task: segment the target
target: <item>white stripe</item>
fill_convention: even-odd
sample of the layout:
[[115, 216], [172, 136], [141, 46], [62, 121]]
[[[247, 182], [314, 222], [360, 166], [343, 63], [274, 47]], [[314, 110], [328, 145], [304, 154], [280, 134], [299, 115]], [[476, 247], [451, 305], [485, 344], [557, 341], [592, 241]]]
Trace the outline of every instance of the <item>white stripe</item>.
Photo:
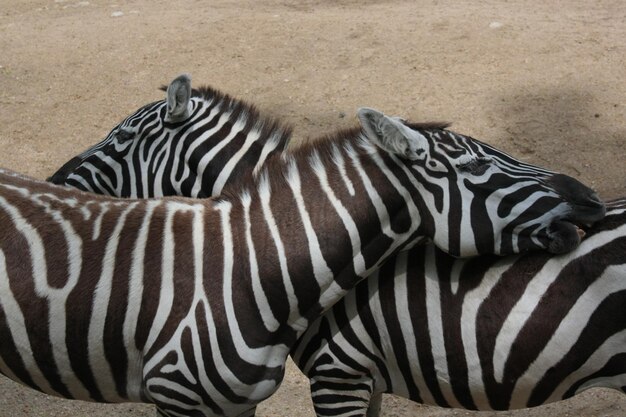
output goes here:
[[[133, 150], [128, 152], [125, 156], [126, 161], [130, 171], [135, 171], [136, 167], [133, 158], [136, 152], [139, 163], [140, 176], [142, 192], [134, 194], [131, 191], [130, 197], [145, 197], [149, 196], [151, 190], [154, 197], [159, 197], [163, 196], [162, 188], [163, 182], [162, 173], [160, 177], [155, 173], [155, 168], [150, 166], [155, 161], [164, 153], [168, 153], [172, 147], [168, 143], [161, 147], [159, 146], [164, 142], [169, 140], [168, 130], [163, 129], [158, 137], [153, 137], [149, 141], [138, 139], [141, 143], [139, 151]], [[152, 122], [141, 127], [144, 132], [150, 130], [156, 125], [161, 123], [160, 117], [155, 117]], [[152, 169], [155, 178], [151, 181], [150, 170]], [[148, 147], [148, 151], [145, 155], [145, 147]], [[142, 118], [149, 117], [146, 113]], [[164, 164], [157, 168], [161, 168], [165, 166]], [[160, 126], [155, 130], [158, 132]], [[122, 173], [120, 173], [119, 177], [122, 177]], [[131, 184], [135, 184], [134, 180]]]
[[93, 188], [90, 183], [86, 180], [85, 180], [83, 176], [80, 176], [74, 173], [73, 173], [69, 175], [65, 181], [66, 184], [71, 180], [75, 181], [79, 183], [84, 187], [86, 191], [93, 193], [95, 193], [94, 189]]
[[[394, 297], [396, 301], [396, 309], [398, 321], [400, 325], [403, 341], [407, 351], [407, 357], [408, 361], [411, 365], [410, 369], [413, 381], [418, 389], [423, 403], [428, 404], [435, 404], [434, 399], [431, 392], [426, 383], [422, 371], [417, 348], [419, 342], [418, 337], [414, 332], [413, 323], [411, 319], [411, 306], [419, 300], [409, 300], [408, 287], [407, 280], [413, 278], [408, 278], [407, 272], [408, 258], [408, 251], [401, 251], [395, 259], [394, 282]], [[399, 379], [404, 383], [402, 388], [408, 398], [408, 389], [405, 382], [394, 355], [390, 355], [394, 358], [394, 365], [399, 371], [391, 373], [401, 378], [391, 378], [395, 385]], [[385, 342], [392, 346], [394, 342], [392, 338], [387, 338]], [[392, 392], [398, 393], [398, 388], [394, 385]], [[376, 314], [375, 317], [383, 317], [382, 314]], [[372, 280], [368, 277], [368, 282]], [[387, 362], [392, 358], [387, 358]]]
[[[405, 202], [409, 215], [411, 221], [411, 225], [407, 231], [403, 233], [396, 233], [391, 228], [389, 216], [386, 207], [382, 202], [382, 199], [372, 184], [366, 172], [362, 167], [356, 154], [350, 154], [353, 163], [362, 180], [368, 195], [377, 213], [383, 227], [382, 232], [394, 240], [395, 242], [390, 249], [390, 251], [394, 250], [408, 239], [417, 229], [421, 223], [421, 215], [410, 192], [403, 186], [399, 180], [386, 165], [377, 149], [375, 152], [369, 151], [368, 153], [372, 160], [377, 166]], [[396, 165], [402, 169], [414, 185], [416, 183], [415, 174], [410, 172], [405, 163], [403, 162], [393, 154], [388, 154], [388, 156]], [[370, 143], [365, 147], [370, 147], [375, 146]], [[384, 258], [386, 259], [387, 253]]]
[[[492, 219], [494, 244], [495, 250], [502, 247], [502, 237], [512, 235], [512, 251], [519, 252], [518, 242], [519, 238], [519, 232], [528, 227], [534, 225], [539, 224], [545, 227], [550, 224], [558, 213], [565, 214], [569, 211], [568, 206], [564, 203], [556, 207], [549, 212], [540, 217], [536, 217], [523, 224], [517, 225], [515, 229], [510, 233], [503, 234], [503, 229], [520, 217], [527, 209], [540, 199], [550, 196], [560, 198], [557, 194], [545, 190], [537, 191], [528, 196], [522, 201], [516, 204], [505, 217], [501, 217], [498, 212], [503, 197], [512, 194], [523, 188], [536, 185], [536, 180], [533, 179], [526, 182], [517, 182], [512, 184], [508, 187], [499, 189], [488, 197], [485, 202], [485, 206], [489, 220]], [[534, 242], [541, 246], [541, 244], [534, 238]], [[490, 178], [484, 180], [489, 182]], [[541, 230], [543, 228], [538, 228], [537, 231]]]
[[[357, 274], [364, 276], [368, 276], [372, 271], [380, 266], [381, 260], [385, 260], [404, 243], [406, 243], [419, 226], [421, 222], [421, 217], [416, 205], [408, 191], [390, 171], [382, 160], [376, 146], [362, 138], [361, 145], [367, 152], [367, 154], [377, 166], [403, 198], [405, 202], [411, 221], [411, 225], [407, 231], [403, 233], [396, 233], [391, 228], [389, 214], [380, 196], [370, 180], [367, 173], [363, 168], [360, 162], [358, 154], [347, 146], [348, 155], [352, 161], [353, 166], [361, 179], [368, 196], [376, 211], [382, 228], [381, 232], [394, 240], [383, 255], [379, 257], [379, 261], [366, 270], [364, 260], [360, 251], [360, 239], [358, 248], [359, 252], [355, 257], [355, 267]], [[399, 166], [406, 172], [408, 177], [412, 178], [405, 165], [392, 155], [388, 155]], [[352, 219], [350, 219], [351, 224], [358, 235], [358, 231]], [[347, 228], [351, 233], [351, 228]], [[352, 232], [350, 236], [353, 237]]]
[[[617, 352], [623, 354], [626, 343], [626, 330], [622, 330], [605, 340], [599, 348], [594, 352], [580, 369], [586, 371], [583, 376], [587, 377], [589, 373], [587, 370], [595, 371], [607, 365], [608, 359], [613, 358]], [[579, 386], [576, 393], [595, 387], [606, 388], [612, 388], [622, 392], [625, 385], [626, 387], [626, 374], [622, 373], [615, 375], [606, 375], [588, 380]], [[567, 389], [575, 382], [571, 380], [576, 376], [581, 376], [578, 380], [582, 378], [581, 372], [576, 372], [569, 375], [550, 397], [549, 400], [558, 395], [560, 400]]]
[[[143, 375], [145, 383], [149, 388], [153, 385], [162, 385], [151, 381], [163, 381], [158, 372], [164, 373], [171, 372], [176, 369], [180, 370], [188, 380], [194, 383], [199, 382], [205, 392], [210, 393], [213, 400], [219, 403], [221, 398], [225, 401], [208, 377], [206, 369], [214, 367], [220, 369], [220, 375], [226, 378], [233, 377], [232, 373], [224, 362], [219, 349], [214, 321], [208, 299], [204, 291], [203, 253], [204, 249], [204, 207], [196, 205], [194, 215], [193, 240], [194, 264], [194, 290], [193, 301], [186, 317], [182, 319], [169, 341], [159, 348], [152, 357], [147, 360], [143, 366]], [[213, 362], [205, 364], [202, 350], [208, 348], [201, 345], [198, 333], [199, 328], [195, 315], [200, 303], [205, 313], [204, 319], [207, 323]], [[184, 329], [189, 329], [191, 333], [194, 359], [193, 360], [198, 371], [198, 381], [191, 373], [180, 355], [181, 351], [181, 337]], [[180, 361], [175, 366], [167, 365], [155, 370], [170, 352], [176, 352]], [[146, 379], [147, 374], [155, 372], [158, 376]], [[151, 392], [151, 396], [155, 398], [160, 395]]]
[[252, 145], [259, 139], [259, 132], [249, 132], [243, 145], [228, 161], [222, 168], [214, 183], [211, 195], [215, 196], [219, 194], [232, 173], [233, 170], [249, 150]]
[[[3, 251], [0, 249], [0, 304], [6, 316], [6, 324], [13, 340], [17, 348], [17, 352], [24, 364], [24, 366], [36, 385], [44, 392], [59, 396], [60, 394], [53, 390], [34, 359], [32, 347], [31, 347], [24, 316], [20, 307], [13, 295], [8, 278], [8, 273], [6, 267], [6, 259]], [[2, 372], [8, 375], [13, 374], [5, 371], [6, 368], [2, 367]], [[0, 204], [6, 201], [0, 197]], [[17, 381], [21, 381], [19, 378], [13, 378]]]
[[[468, 386], [472, 396], [472, 400], [479, 409], [491, 409], [489, 402], [485, 395], [483, 387], [483, 374], [478, 352], [477, 329], [477, 318], [478, 312], [484, 300], [488, 297], [492, 290], [498, 282], [503, 273], [511, 266], [514, 260], [511, 256], [503, 259], [488, 269], [485, 273], [478, 287], [466, 293], [463, 302], [460, 322], [464, 324], [461, 327], [461, 333], [468, 369]], [[500, 353], [496, 349], [496, 355]]]
[[[142, 149], [146, 141], [132, 141], [128, 147], [127, 152], [121, 160], [120, 169], [116, 171], [118, 189], [116, 192], [116, 196], [121, 196], [122, 192], [123, 182], [130, 186], [129, 189], [130, 196], [136, 196], [140, 194], [137, 188], [137, 178], [135, 170], [135, 162], [133, 161], [133, 157], [136, 152], [136, 148], [138, 147]], [[121, 167], [123, 163], [127, 168], [128, 174], [128, 178], [124, 178]], [[140, 175], [141, 177], [148, 177], [144, 175], [143, 166]], [[141, 157], [139, 163], [141, 167]]]
[[100, 235], [101, 231], [102, 220], [104, 216], [109, 210], [109, 202], [102, 202], [98, 207], [100, 211], [93, 223], [92, 241], [94, 241], [98, 239]]
[[[326, 170], [316, 150], [310, 157], [310, 164], [319, 180], [322, 190], [326, 195], [329, 201], [340, 218], [350, 238], [352, 249], [352, 257], [356, 275], [365, 276], [367, 274], [365, 262], [361, 251], [362, 247], [358, 227], [348, 210], [336, 196], [328, 181]], [[320, 303], [323, 307], [322, 300], [326, 303], [332, 303], [336, 302], [336, 296], [340, 289], [334, 280], [328, 289], [329, 293], [328, 295], [321, 294]]]
[[[442, 320], [441, 299], [441, 291], [438, 279], [427, 279], [425, 281], [426, 306], [429, 336], [430, 337], [433, 360], [436, 365], [435, 369], [437, 381], [442, 381], [439, 385], [444, 398], [451, 407], [457, 408], [461, 408], [461, 404], [456, 397], [449, 383], [450, 379]], [[434, 245], [428, 245], [425, 255], [425, 276], [433, 278], [438, 276], [435, 262], [434, 249]]]
[[[180, 190], [183, 182], [190, 176], [190, 164], [186, 161], [190, 161], [192, 154], [196, 149], [207, 141], [214, 133], [218, 131], [227, 120], [230, 114], [227, 114], [225, 119], [221, 118], [213, 129], [208, 130], [204, 132], [191, 143], [189, 145], [182, 159], [183, 172], [179, 180], [176, 179], [177, 169], [173, 169], [170, 173], [170, 180], [175, 190]], [[197, 121], [193, 126], [193, 131], [202, 131], [205, 125], [209, 124], [214, 118], [220, 116], [221, 109], [219, 104], [212, 108], [207, 116]], [[183, 147], [185, 144], [185, 140], [179, 140], [173, 155], [177, 158], [183, 153]], [[173, 165], [177, 167], [182, 163], [176, 158]], [[198, 114], [205, 115], [205, 109], [202, 109]], [[197, 197], [193, 193], [189, 197]]]
[[[90, 398], [89, 392], [79, 380], [70, 372], [72, 368], [67, 347], [66, 333], [67, 315], [66, 309], [68, 297], [78, 283], [82, 267], [83, 256], [82, 247], [82, 238], [76, 232], [71, 222], [65, 219], [62, 211], [52, 209], [46, 199], [41, 199], [36, 196], [35, 202], [45, 207], [46, 213], [51, 215], [62, 230], [67, 247], [68, 276], [65, 285], [61, 288], [54, 288], [49, 286], [47, 281], [40, 284], [41, 295], [48, 300], [49, 314], [50, 342], [54, 348], [53, 353], [57, 366], [60, 371], [60, 377], [69, 390], [71, 398], [86, 399]], [[61, 201], [71, 207], [76, 206], [76, 199]]]
[[123, 326], [123, 336], [128, 356], [127, 382], [127, 394], [132, 401], [139, 401], [141, 397], [141, 387], [142, 383], [141, 366], [143, 359], [142, 352], [138, 350], [135, 343], [135, 339], [140, 311], [144, 285], [143, 283], [144, 273], [145, 252], [147, 243], [150, 222], [155, 208], [162, 203], [157, 200], [151, 200], [146, 205], [146, 211], [133, 249], [129, 281], [128, 306]]
[[332, 155], [333, 161], [339, 170], [340, 176], [346, 187], [350, 196], [355, 197], [355, 191], [354, 186], [346, 171], [345, 160], [339, 149], [336, 144], [333, 144], [332, 149]]
[[[191, 196], [196, 197], [202, 188], [202, 182], [205, 170], [208, 165], [222, 149], [228, 145], [245, 126], [245, 118], [240, 118], [231, 125], [229, 134], [218, 143], [211, 148], [207, 153], [203, 155], [197, 166], [197, 176], [191, 191]], [[203, 141], [221, 129], [225, 123], [230, 121], [231, 113], [225, 113], [221, 115], [216, 127], [205, 133], [201, 136]]]
[[[65, 306], [67, 298], [78, 282], [82, 266], [82, 238], [76, 234], [71, 223], [64, 218], [62, 212], [52, 208], [48, 200], [53, 200], [72, 208], [77, 207], [77, 200], [73, 198], [62, 199], [51, 193], [30, 193], [28, 189], [6, 184], [2, 184], [5, 188], [13, 190], [19, 193], [30, 202], [43, 208], [46, 214], [51, 215], [63, 232], [68, 252], [68, 275], [66, 285], [60, 289], [49, 285], [44, 243], [37, 231], [21, 215], [16, 208], [7, 204], [6, 209], [11, 212], [16, 228], [21, 231], [28, 242], [31, 252], [35, 257], [33, 265], [33, 281], [36, 294], [49, 301], [50, 318], [62, 317], [60, 320], [55, 320], [50, 324], [52, 332], [51, 338], [60, 337], [65, 334]], [[59, 351], [54, 353], [61, 355], [60, 359], [55, 355], [56, 359], [68, 364], [69, 370], [69, 361], [65, 347], [65, 341], [61, 340], [59, 347]], [[65, 368], [60, 364], [61, 369]], [[80, 211], [84, 215], [85, 211]]]
[[[118, 177], [117, 187], [114, 187], [108, 175], [104, 173], [90, 162], [84, 162], [80, 167], [90, 171], [94, 185], [98, 186], [98, 189], [101, 190], [100, 194], [109, 194], [109, 192], [104, 189], [101, 184], [103, 183], [119, 197], [121, 194], [122, 180]], [[122, 166], [117, 160], [102, 152], [96, 152], [97, 156], [102, 162], [110, 167], [117, 173], [121, 172]], [[74, 178], [75, 176], [71, 174], [70, 178]], [[82, 179], [80, 182], [84, 183]]]
[[534, 310], [547, 289], [554, 281], [565, 265], [575, 259], [586, 255], [594, 249], [609, 241], [626, 234], [626, 224], [615, 229], [597, 234], [583, 240], [580, 246], [574, 251], [567, 254], [551, 258], [527, 285], [526, 289], [515, 305], [502, 325], [500, 332], [497, 337], [494, 349], [495, 354], [493, 363], [494, 367], [494, 376], [497, 382], [502, 382], [505, 363], [516, 337], [525, 323], [520, 317], [527, 317], [529, 312]]
[[174, 296], [174, 274], [175, 252], [175, 233], [173, 229], [173, 217], [180, 211], [198, 210], [197, 206], [193, 206], [179, 202], [169, 201], [166, 207], [165, 221], [163, 225], [162, 236], [163, 246], [161, 262], [161, 284], [157, 310], [143, 351], [148, 351], [152, 346], [163, 329], [172, 307]]
[[[586, 328], [594, 312], [611, 294], [626, 290], [626, 283], [624, 279], [626, 264], [609, 266], [599, 278], [579, 297], [563, 319], [544, 348], [524, 374], [517, 382], [513, 392], [513, 397], [517, 403], [510, 405], [526, 406], [532, 390], [523, 390], [524, 384], [527, 380], [538, 381], [551, 369], [559, 363], [579, 339], [582, 333]], [[624, 349], [618, 349], [601, 356], [596, 353], [580, 369], [589, 369], [594, 372], [601, 368], [607, 360]], [[588, 375], [573, 371], [560, 385], [560, 389], [553, 394], [560, 399], [571, 384]], [[623, 333], [620, 338], [622, 343], [619, 347], [623, 348], [626, 339]], [[523, 391], [520, 393], [520, 385]]]
[[[178, 395], [183, 396], [190, 400], [189, 402], [193, 403], [197, 402], [201, 404], [204, 403], [202, 399], [197, 393], [170, 379], [160, 378], [151, 378], [147, 385], [148, 389], [152, 390], [158, 387], [162, 387], [177, 393]], [[195, 406], [169, 397], [159, 393], [152, 392], [151, 397], [163, 404], [167, 404], [179, 408], [186, 410], [194, 410]], [[168, 410], [168, 415], [170, 414]]]
[[[263, 148], [260, 156], [253, 170], [253, 175], [256, 176], [264, 165], [266, 160], [271, 153], [280, 145], [282, 132], [277, 132], [272, 134], [272, 136], [268, 139]], [[261, 129], [261, 127], [258, 128]]]
[[[6, 267], [6, 260], [4, 252], [0, 250], [0, 299], [7, 318], [6, 322], [9, 327], [19, 354], [34, 382], [45, 392], [50, 394], [59, 395], [49, 384], [36, 362], [34, 358], [23, 314], [19, 305], [13, 296]], [[12, 222], [28, 243], [30, 259], [32, 263], [32, 271], [36, 293], [40, 295], [41, 280], [47, 281], [47, 266], [45, 262], [45, 251], [41, 238], [35, 229], [28, 223], [14, 206], [10, 205], [6, 199], [0, 196], [0, 205], [10, 217]]]
[[[144, 190], [147, 187], [152, 187], [153, 195], [155, 197], [160, 197], [165, 195], [164, 188], [164, 184], [170, 179], [165, 177], [165, 170], [168, 165], [168, 161], [173, 148], [172, 144], [169, 143], [171, 134], [169, 132], [156, 139], [153, 145], [153, 149], [162, 148], [153, 155], [151, 150], [151, 160], [145, 162], [150, 164], [154, 179], [153, 181], [149, 181], [150, 175], [146, 172], [144, 172]], [[174, 160], [171, 166], [173, 172], [177, 171], [179, 166], [177, 162], [181, 155], [174, 155]], [[175, 188], [175, 195], [182, 195], [181, 190]], [[155, 164], [160, 160], [162, 162], [158, 165]], [[161, 146], [162, 141], [167, 143]]]
[[[233, 238], [230, 220], [231, 203], [221, 202], [215, 206], [220, 213], [223, 237], [224, 253], [224, 266], [223, 275], [224, 279], [223, 292], [224, 306], [232, 338], [232, 342], [236, 349], [238, 356], [244, 360], [255, 365], [266, 366], [281, 366], [286, 357], [275, 357], [271, 354], [275, 346], [272, 345], [256, 348], [249, 347], [241, 331], [234, 308], [234, 298], [239, 296], [234, 294], [232, 290], [233, 284], [234, 248]], [[287, 346], [283, 349], [287, 352]]]
[[[302, 195], [301, 190], [301, 183], [299, 174], [296, 163], [292, 160], [287, 167], [287, 181], [292, 191], [304, 229], [306, 235], [309, 251], [309, 255], [312, 265], [315, 278], [319, 286], [323, 288], [328, 287], [328, 283], [334, 279], [333, 273], [325, 259], [321, 249], [320, 244]], [[303, 332], [308, 324], [303, 317], [300, 324], [305, 327], [300, 328]]]
[[89, 362], [92, 373], [96, 376], [95, 382], [105, 401], [114, 402], [125, 400], [118, 395], [110, 363], [106, 360], [104, 330], [112, 288], [112, 282], [116, 264], [116, 253], [127, 215], [139, 204], [135, 202], [128, 205], [126, 209], [121, 213], [111, 234], [108, 239], [101, 263], [102, 267], [100, 278], [93, 294], [93, 307], [88, 332], [88, 348]]
[[250, 276], [253, 293], [255, 299], [255, 303], [258, 308], [265, 327], [268, 331], [273, 332], [279, 328], [280, 324], [275, 317], [272, 310], [268, 299], [263, 288], [259, 274], [258, 263], [256, 255], [256, 251], [251, 234], [250, 208], [251, 202], [250, 194], [246, 193], [242, 198], [242, 202], [244, 210], [244, 217], [246, 237], [246, 241], [248, 248], [250, 267]]
[[287, 296], [288, 307], [290, 312], [288, 319], [288, 323], [296, 323], [301, 318], [297, 306], [297, 300], [288, 268], [284, 245], [270, 206], [271, 187], [266, 173], [260, 178], [258, 190], [261, 201], [262, 211], [264, 217], [272, 239], [276, 248], [283, 285]]

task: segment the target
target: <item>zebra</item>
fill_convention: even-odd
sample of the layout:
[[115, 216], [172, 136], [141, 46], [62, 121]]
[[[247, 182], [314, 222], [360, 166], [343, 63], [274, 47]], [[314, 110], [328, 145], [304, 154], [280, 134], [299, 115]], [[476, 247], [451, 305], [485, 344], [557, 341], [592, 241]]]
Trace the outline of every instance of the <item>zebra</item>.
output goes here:
[[166, 99], [145, 105], [122, 121], [103, 140], [67, 162], [47, 180], [57, 184], [61, 184], [92, 192], [120, 197], [158, 197], [170, 195], [182, 195], [198, 198], [217, 195], [229, 180], [256, 173], [267, 158], [285, 149], [291, 136], [291, 127], [286, 126], [269, 117], [261, 117], [255, 107], [207, 86], [192, 90], [190, 74], [181, 74], [166, 87], [161, 87], [166, 93]]
[[253, 415], [256, 404], [273, 393], [283, 378], [287, 354], [308, 326], [357, 283], [399, 250], [426, 238], [455, 257], [533, 249], [568, 250], [580, 244], [579, 226], [603, 218], [606, 209], [591, 190], [572, 178], [513, 160], [485, 144], [431, 125], [413, 124], [369, 108], [358, 110], [359, 126], [267, 160], [259, 175], [226, 187], [219, 198], [197, 199], [170, 197], [155, 199], [125, 199], [96, 195], [4, 171], [0, 172], [0, 371], [10, 378], [44, 392], [61, 397], [104, 402], [153, 402], [161, 416]]
[[[204, 195], [210, 194], [212, 190], [206, 189], [208, 190], [202, 190], [200, 191], [204, 193]], [[80, 164], [76, 165], [75, 166], [76, 171], [80, 172], [81, 168]], [[210, 136], [204, 136], [206, 142], [209, 143], [211, 138]], [[142, 174], [139, 170], [137, 176], [141, 181], [145, 183], [140, 177]], [[77, 172], [73, 172], [72, 174], [75, 178], [78, 174]], [[210, 184], [214, 184], [214, 180], [211, 180], [207, 182]], [[141, 135], [137, 135], [143, 138], [146, 138], [146, 135], [142, 134]], [[139, 194], [135, 196], [139, 197], [144, 197], [143, 195]], [[179, 161], [183, 161], [184, 163], [184, 158], [179, 158]], [[119, 153], [115, 156], [119, 158], [121, 154]], [[82, 172], [90, 172], [87, 170], [82, 170]], [[341, 304], [335, 308], [339, 309]], [[142, 175], [147, 176], [146, 173]], [[117, 129], [113, 129], [114, 132]], [[174, 153], [174, 150], [170, 152]]]
[[400, 253], [350, 292], [307, 330], [292, 350], [292, 358], [309, 379], [314, 406], [318, 416], [376, 416], [380, 412], [382, 393], [390, 393], [429, 405], [477, 410], [507, 410], [537, 406], [567, 398], [595, 386], [626, 391], [626, 198], [607, 203], [607, 216], [588, 229], [586, 238], [573, 252], [559, 256], [537, 251], [503, 258], [487, 255], [471, 259], [454, 259], [432, 245], [422, 245]]

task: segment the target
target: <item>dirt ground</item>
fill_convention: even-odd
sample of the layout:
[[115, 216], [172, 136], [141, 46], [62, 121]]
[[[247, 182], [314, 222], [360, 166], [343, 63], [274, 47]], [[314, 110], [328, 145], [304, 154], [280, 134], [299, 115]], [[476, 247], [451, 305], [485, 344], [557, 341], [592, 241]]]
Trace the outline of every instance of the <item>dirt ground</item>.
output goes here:
[[[454, 122], [453, 129], [493, 144], [524, 160], [573, 175], [595, 188], [604, 199], [626, 195], [626, 1], [572, 0], [471, 1], [449, 0], [402, 1], [188, 0], [85, 1], [71, 0], [0, 0], [0, 165], [43, 179], [69, 158], [105, 135], [116, 123], [143, 104], [163, 97], [156, 88], [183, 72], [192, 73], [194, 85], [208, 84], [258, 105], [261, 110], [295, 125], [295, 137], [312, 137], [355, 123], [355, 109], [365, 105], [414, 120], [442, 120]], [[570, 400], [535, 409], [501, 413], [477, 413], [426, 407], [389, 397], [383, 405], [383, 416], [471, 416], [475, 417], [626, 416], [626, 397], [605, 390], [593, 390]], [[154, 416], [152, 407], [131, 405], [98, 405], [52, 399], [2, 379], [0, 383], [0, 417], [67, 416]], [[260, 407], [259, 416], [313, 416], [307, 382], [291, 363], [286, 380], [278, 393]]]

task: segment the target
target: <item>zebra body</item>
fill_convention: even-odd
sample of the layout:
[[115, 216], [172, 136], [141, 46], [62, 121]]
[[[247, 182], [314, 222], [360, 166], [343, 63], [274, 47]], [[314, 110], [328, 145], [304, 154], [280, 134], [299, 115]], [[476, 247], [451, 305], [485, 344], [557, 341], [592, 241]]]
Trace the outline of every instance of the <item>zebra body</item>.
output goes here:
[[414, 247], [390, 260], [378, 271], [347, 294], [345, 298], [314, 323], [301, 338], [292, 353], [295, 362], [310, 379], [314, 405], [319, 416], [377, 416], [382, 393], [392, 393], [424, 404], [480, 410], [504, 410], [535, 406], [567, 398], [591, 387], [605, 387], [626, 391], [626, 198], [609, 203], [606, 217], [590, 228], [580, 246], [570, 253], [558, 256], [537, 252], [503, 258], [488, 256], [465, 260], [452, 258], [431, 245]]
[[261, 117], [254, 107], [206, 86], [196, 90], [191, 88], [191, 78], [187, 75], [180, 75], [168, 85], [165, 99], [143, 106], [120, 123], [100, 142], [69, 161], [49, 178], [51, 182], [70, 186], [86, 191], [121, 197], [156, 197], [174, 195], [182, 195], [190, 197], [207, 197], [218, 195], [224, 186], [233, 178], [241, 179], [258, 171], [268, 157], [283, 151], [287, 146], [292, 130], [267, 117]]
[[[152, 200], [119, 199], [97, 196], [4, 172], [0, 176], [0, 278], [3, 293], [0, 305], [0, 371], [9, 377], [50, 394], [93, 401], [143, 401], [155, 403], [163, 416], [250, 415], [258, 402], [275, 392], [283, 376], [287, 353], [309, 324], [401, 247], [427, 237], [454, 255], [502, 253], [531, 248], [568, 249], [580, 243], [574, 223], [585, 223], [604, 216], [604, 207], [591, 191], [578, 182], [513, 160], [470, 138], [445, 133], [439, 128], [422, 129], [367, 108], [358, 113], [363, 127], [271, 160], [259, 176], [227, 189], [219, 199], [190, 200], [177, 197]], [[532, 190], [531, 203], [511, 200], [509, 192], [518, 185], [517, 191]], [[472, 198], [445, 203], [445, 192], [453, 187], [458, 197], [478, 187]], [[503, 207], [510, 216], [488, 216]]]

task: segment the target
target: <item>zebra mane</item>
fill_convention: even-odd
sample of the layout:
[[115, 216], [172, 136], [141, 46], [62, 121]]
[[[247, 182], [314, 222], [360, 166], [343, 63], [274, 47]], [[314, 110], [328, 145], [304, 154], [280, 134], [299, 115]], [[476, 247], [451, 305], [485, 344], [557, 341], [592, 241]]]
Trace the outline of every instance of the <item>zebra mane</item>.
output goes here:
[[334, 145], [349, 142], [356, 142], [359, 137], [360, 127], [352, 127], [354, 128], [343, 129], [314, 139], [306, 138], [299, 144], [290, 148], [281, 154], [275, 154], [268, 158], [252, 182], [249, 177], [244, 176], [240, 176], [231, 181], [223, 188], [220, 196], [216, 200], [225, 199], [236, 199], [245, 194], [249, 191], [251, 186], [258, 184], [260, 178], [269, 179], [274, 187], [285, 182], [286, 187], [285, 172], [285, 160], [301, 160], [307, 157], [315, 150], [322, 159], [331, 158], [331, 150]]
[[[276, 186], [285, 182], [285, 160], [293, 160], [300, 161], [311, 156], [314, 152], [322, 161], [333, 163], [333, 149], [339, 146], [353, 145], [353, 149], [358, 150], [362, 148], [358, 144], [362, 137], [362, 126], [353, 126], [353, 127], [341, 129], [316, 138], [306, 138], [299, 144], [289, 149], [284, 154], [276, 154], [272, 157], [268, 158], [261, 170], [255, 177], [257, 179], [263, 176]], [[237, 198], [248, 191], [251, 185], [259, 182], [257, 181], [251, 182], [249, 177], [242, 176], [236, 179], [225, 186], [221, 193], [221, 197], [225, 199]], [[439, 130], [447, 128], [450, 124], [445, 122], [436, 122], [414, 123], [404, 122], [407, 126], [417, 130]]]
[[[290, 154], [298, 157], [298, 153], [310, 154], [313, 147], [318, 152], [322, 158], [326, 155], [330, 156], [332, 147], [340, 143], [347, 141], [357, 141], [359, 134], [362, 130], [360, 126], [356, 126], [348, 128], [342, 129], [337, 131], [315, 139], [308, 138]], [[404, 124], [415, 130], [440, 130], [445, 129], [450, 126], [450, 123], [444, 122], [423, 122], [417, 123], [404, 121]]]
[[[235, 98], [229, 95], [207, 85], [196, 88], [192, 88], [192, 97], [200, 98], [206, 101], [220, 103], [223, 109], [229, 109], [231, 112], [231, 120], [247, 119], [247, 124], [249, 129], [258, 131], [260, 138], [266, 138], [266, 140], [277, 140], [278, 144], [277, 149], [284, 150], [288, 145], [292, 134], [293, 128], [273, 117], [262, 115], [255, 106], [243, 100]], [[162, 85], [159, 90], [167, 91], [168, 86]]]

